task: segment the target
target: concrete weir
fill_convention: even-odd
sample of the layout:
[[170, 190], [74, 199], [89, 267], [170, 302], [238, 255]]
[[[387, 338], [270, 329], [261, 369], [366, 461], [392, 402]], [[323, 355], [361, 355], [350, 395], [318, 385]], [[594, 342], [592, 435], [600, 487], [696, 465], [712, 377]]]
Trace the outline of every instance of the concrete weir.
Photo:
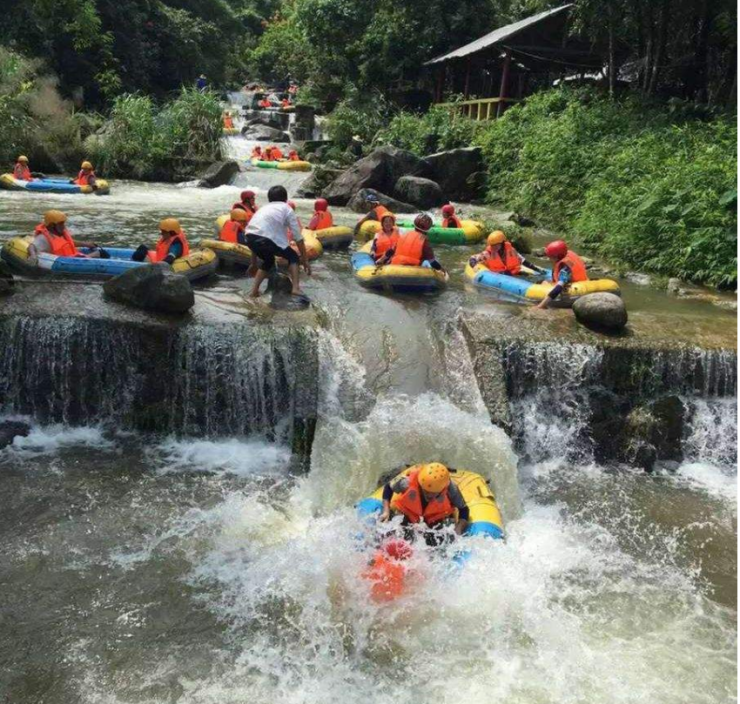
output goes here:
[[146, 314], [103, 300], [100, 285], [51, 282], [21, 283], [20, 290], [0, 307], [0, 404], [6, 412], [28, 414], [43, 420], [74, 424], [108, 422], [125, 429], [196, 436], [259, 435], [291, 444], [301, 463], [307, 463], [317, 411], [319, 375], [317, 328], [312, 312], [283, 314], [271, 310], [266, 304], [249, 305], [237, 290], [211, 289], [198, 291], [192, 315], [175, 318]]

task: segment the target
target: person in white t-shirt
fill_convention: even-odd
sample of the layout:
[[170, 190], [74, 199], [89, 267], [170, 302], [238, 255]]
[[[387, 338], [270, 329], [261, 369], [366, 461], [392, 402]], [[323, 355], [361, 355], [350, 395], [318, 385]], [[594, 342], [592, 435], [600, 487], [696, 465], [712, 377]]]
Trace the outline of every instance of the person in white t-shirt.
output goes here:
[[300, 262], [308, 276], [311, 272], [300, 226], [295, 213], [287, 204], [287, 192], [284, 186], [277, 185], [270, 188], [268, 192], [268, 204], [260, 207], [250, 220], [246, 229], [246, 242], [253, 254], [261, 260], [250, 296], [255, 298], [260, 295], [260, 286], [275, 265], [275, 257], [284, 257], [288, 262], [293, 295], [300, 295], [298, 263], [299, 265], [299, 256], [291, 246], [287, 234], [289, 229], [300, 253]]

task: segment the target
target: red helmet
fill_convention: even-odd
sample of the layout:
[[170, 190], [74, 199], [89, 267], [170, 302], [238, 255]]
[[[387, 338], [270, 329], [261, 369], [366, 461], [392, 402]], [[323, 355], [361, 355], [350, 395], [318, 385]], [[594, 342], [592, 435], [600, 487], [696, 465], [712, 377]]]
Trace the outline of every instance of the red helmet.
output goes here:
[[413, 551], [412, 551], [411, 547], [407, 541], [400, 539], [391, 539], [383, 544], [382, 548], [388, 556], [397, 560], [405, 560], [412, 556]]
[[294, 201], [290, 200], [288, 200], [287, 203], [288, 206], [295, 211], [296, 209], [296, 205]]
[[443, 206], [442, 211], [443, 215], [447, 216], [447, 217], [451, 216], [455, 214], [455, 209], [453, 205], [451, 204], [447, 204]]
[[561, 240], [557, 240], [550, 243], [545, 247], [545, 252], [546, 256], [556, 259], [561, 259], [568, 253], [568, 248], [565, 242]]
[[427, 233], [433, 226], [433, 221], [431, 217], [425, 213], [417, 215], [414, 221], [414, 228], [423, 233]]
[[240, 200], [243, 202], [247, 200], [253, 201], [255, 199], [256, 195], [254, 191], [250, 190], [246, 190], [241, 192], [240, 196]]
[[320, 198], [315, 201], [315, 210], [319, 212], [323, 212], [327, 210], [328, 206], [328, 202], [325, 198]]

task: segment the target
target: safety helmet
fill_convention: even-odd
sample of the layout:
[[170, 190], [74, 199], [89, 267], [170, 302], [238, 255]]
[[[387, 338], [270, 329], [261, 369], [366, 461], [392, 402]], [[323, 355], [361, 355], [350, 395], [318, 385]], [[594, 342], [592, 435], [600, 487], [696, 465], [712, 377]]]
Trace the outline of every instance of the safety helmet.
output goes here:
[[380, 202], [378, 196], [374, 193], [370, 192], [365, 195], [365, 200], [368, 202], [374, 203], [378, 203]]
[[28, 157], [24, 155], [20, 155], [17, 160], [19, 162], [24, 163], [28, 163]]
[[261, 152], [261, 147], [260, 145], [256, 145], [254, 148], [255, 151], [260, 152]]
[[83, 161], [81, 165], [81, 169], [88, 169], [92, 170], [93, 168], [91, 162], [87, 161]]
[[246, 211], [240, 208], [235, 208], [230, 213], [230, 220], [245, 223], [247, 222], [248, 218]]
[[178, 220], [174, 218], [166, 218], [161, 221], [159, 225], [160, 231], [167, 232], [180, 232], [181, 228]]
[[251, 190], [246, 190], [241, 192], [240, 197], [240, 199], [243, 203], [245, 200], [254, 200], [256, 196], [255, 192]]
[[414, 221], [414, 228], [423, 233], [427, 233], [433, 226], [433, 220], [427, 213], [422, 213], [417, 215]]
[[314, 207], [317, 212], [323, 212], [327, 211], [328, 206], [328, 202], [325, 198], [320, 198], [315, 201]]
[[287, 204], [291, 209], [295, 211], [296, 209], [296, 205], [294, 201], [288, 199]]
[[397, 560], [405, 560], [411, 557], [413, 553], [411, 546], [407, 541], [399, 538], [390, 539], [383, 544], [382, 547], [387, 556]]
[[501, 244], [507, 240], [506, 236], [504, 232], [500, 230], [497, 230], [490, 233], [487, 238], [487, 245], [490, 246]]
[[447, 204], [442, 207], [442, 214], [448, 217], [454, 215], [455, 211], [455, 207], [451, 204]]
[[44, 223], [47, 227], [53, 225], [62, 224], [66, 222], [67, 218], [66, 214], [61, 211], [57, 210], [50, 210], [45, 212], [43, 217]]
[[386, 219], [390, 219], [395, 226], [396, 218], [394, 217], [396, 216], [391, 213], [385, 213], [381, 218], [380, 223], [381, 221], [381, 226]]
[[428, 493], [439, 493], [443, 491], [449, 486], [450, 480], [449, 470], [442, 463], [433, 462], [423, 466], [419, 472], [418, 478], [419, 484], [424, 491]]
[[561, 240], [557, 240], [548, 244], [545, 248], [545, 252], [546, 256], [558, 260], [563, 258], [568, 253], [568, 248], [565, 242]]

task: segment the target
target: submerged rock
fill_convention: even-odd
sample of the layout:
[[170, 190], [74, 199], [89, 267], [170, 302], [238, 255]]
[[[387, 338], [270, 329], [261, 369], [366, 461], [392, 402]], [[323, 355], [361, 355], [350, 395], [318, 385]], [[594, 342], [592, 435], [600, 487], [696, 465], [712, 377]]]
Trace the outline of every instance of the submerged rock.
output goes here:
[[111, 279], [104, 284], [103, 289], [106, 296], [120, 303], [138, 308], [169, 314], [181, 314], [186, 312], [196, 303], [192, 287], [188, 279], [183, 275], [175, 274], [167, 264], [160, 263], [154, 265], [135, 268]]
[[404, 201], [412, 204], [422, 209], [428, 209], [444, 204], [445, 200], [442, 190], [437, 183], [429, 179], [417, 176], [403, 176], [396, 183], [394, 187], [394, 193]]
[[0, 261], [0, 295], [13, 293], [15, 289], [15, 282], [12, 274], [5, 263], [5, 262]]
[[379, 202], [394, 213], [411, 213], [418, 209], [411, 204], [401, 202], [385, 194], [372, 189], [360, 189], [352, 198], [346, 206], [354, 212], [365, 214], [371, 210], [371, 206], [366, 200], [367, 194], [371, 193], [377, 196]]
[[429, 171], [429, 163], [410, 152], [390, 146], [383, 146], [364, 158], [359, 160], [334, 181], [324, 190], [323, 197], [327, 199], [330, 205], [346, 206], [358, 191], [366, 188], [375, 189], [384, 193], [392, 193], [396, 183], [401, 177], [409, 175], [419, 176], [426, 175]]
[[298, 311], [307, 309], [310, 305], [310, 299], [304, 294], [294, 295], [289, 292], [279, 291], [275, 291], [272, 295], [270, 303], [270, 307], [278, 310], [287, 311]]
[[0, 449], [4, 448], [11, 444], [15, 437], [26, 437], [29, 435], [31, 428], [27, 423], [20, 421], [5, 421], [0, 423]]
[[234, 160], [227, 160], [214, 163], [201, 175], [198, 186], [204, 188], [215, 188], [224, 185], [229, 185], [240, 171], [239, 163]]
[[261, 141], [285, 143], [289, 143], [291, 139], [289, 134], [280, 129], [263, 124], [255, 124], [248, 127], [243, 130], [243, 136], [248, 139], [256, 141]]
[[613, 330], [620, 330], [627, 324], [628, 316], [624, 302], [620, 297], [612, 293], [604, 292], [587, 294], [573, 303], [573, 311], [578, 322], [587, 325]]

